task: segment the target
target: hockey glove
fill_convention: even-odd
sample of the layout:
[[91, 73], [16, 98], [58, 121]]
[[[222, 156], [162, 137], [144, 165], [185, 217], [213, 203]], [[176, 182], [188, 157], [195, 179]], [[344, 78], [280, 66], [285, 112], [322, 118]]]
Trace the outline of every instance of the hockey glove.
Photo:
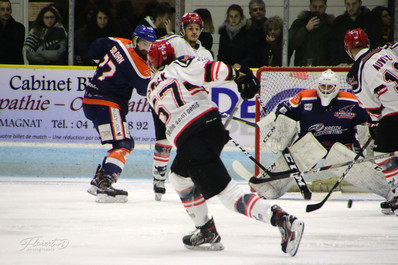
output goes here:
[[260, 87], [258, 79], [254, 76], [252, 71], [247, 67], [243, 67], [237, 72], [239, 73], [236, 78], [235, 81], [237, 83], [238, 87], [238, 91], [240, 92], [241, 96], [244, 100], [253, 98], [258, 92]]
[[369, 129], [369, 133], [372, 139], [375, 140], [377, 131], [378, 123], [379, 122], [369, 122], [368, 125]]

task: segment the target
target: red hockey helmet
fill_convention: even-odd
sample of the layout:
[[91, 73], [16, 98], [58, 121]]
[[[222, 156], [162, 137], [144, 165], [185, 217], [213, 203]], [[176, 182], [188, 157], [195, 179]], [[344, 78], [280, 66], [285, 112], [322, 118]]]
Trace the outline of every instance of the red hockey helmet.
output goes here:
[[369, 45], [369, 40], [367, 35], [361, 28], [357, 28], [357, 29], [350, 30], [346, 33], [344, 41], [345, 48], [347, 52], [350, 51], [355, 48], [360, 48], [362, 47], [367, 48]]
[[203, 21], [199, 15], [195, 13], [185, 13], [182, 17], [180, 21], [180, 25], [181, 29], [185, 28], [188, 24], [194, 23], [199, 24], [201, 30], [202, 28], [203, 30], [204, 25]]
[[171, 44], [166, 40], [160, 40], [152, 43], [151, 47], [148, 53], [148, 61], [151, 67], [157, 69], [162, 66], [167, 64], [174, 60], [176, 58], [175, 53], [175, 51]]

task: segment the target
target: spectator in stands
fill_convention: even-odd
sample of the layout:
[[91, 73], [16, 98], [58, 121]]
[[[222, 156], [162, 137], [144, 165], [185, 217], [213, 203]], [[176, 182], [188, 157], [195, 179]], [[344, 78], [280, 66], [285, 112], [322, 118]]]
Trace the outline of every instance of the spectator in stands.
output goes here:
[[166, 35], [174, 34], [173, 29], [173, 23], [174, 19], [173, 17], [175, 13], [175, 8], [171, 6], [168, 2], [151, 2], [146, 5], [145, 9], [145, 13], [149, 13], [142, 19], [141, 19], [139, 23], [148, 27], [152, 27], [155, 31], [157, 38], [160, 38]]
[[206, 8], [200, 8], [193, 11], [193, 12], [198, 14], [201, 18], [203, 20], [204, 26], [204, 27], [199, 37], [199, 41], [200, 41], [203, 47], [204, 47], [211, 52], [214, 57], [214, 53], [212, 51], [213, 42], [213, 38], [212, 33], [213, 35], [215, 31], [212, 18], [210, 11]]
[[15, 20], [12, 16], [12, 11], [11, 2], [8, 0], [0, 0], [0, 59], [0, 64], [24, 64], [23, 53], [23, 45], [25, 37], [25, 27], [20, 23]]
[[77, 30], [75, 34], [75, 65], [96, 65], [88, 56], [88, 51], [90, 46], [96, 39], [106, 37], [120, 37], [120, 30], [114, 22], [109, 9], [107, 6], [102, 6], [97, 9], [94, 14], [89, 23], [85, 26]]
[[25, 41], [24, 47], [25, 47], [27, 57], [29, 64], [48, 65], [61, 65], [66, 64], [67, 60], [66, 52], [67, 44], [67, 34], [63, 25], [62, 24], [62, 18], [57, 10], [54, 6], [50, 5], [43, 8], [39, 13]]
[[330, 49], [334, 48], [333, 41], [333, 31], [332, 24], [335, 17], [326, 13], [327, 5], [327, 0], [310, 0], [309, 11], [303, 11], [299, 14], [297, 19], [293, 22], [289, 30], [288, 44], [289, 48], [289, 59], [295, 50], [294, 63], [295, 66], [325, 66], [330, 65], [333, 61], [330, 56]]
[[[249, 3], [249, 10], [250, 18], [247, 22], [247, 48], [250, 52], [249, 59], [250, 57], [249, 67], [257, 68], [269, 64], [266, 62], [264, 63], [262, 59], [258, 55], [258, 50], [267, 50], [268, 43], [266, 41], [265, 36], [264, 25], [267, 20], [266, 13], [266, 8], [265, 4], [263, 0], [251, 0]], [[269, 58], [267, 54], [265, 54], [265, 58]]]
[[239, 69], [243, 66], [248, 66], [248, 53], [246, 36], [247, 32], [246, 25], [246, 19], [243, 13], [243, 10], [241, 6], [236, 4], [233, 4], [228, 7], [227, 12], [227, 16], [225, 21], [219, 30], [220, 39], [219, 41], [218, 60], [230, 65], [233, 65], [234, 67]]
[[134, 8], [132, 2], [129, 0], [122, 0], [116, 4], [116, 21], [120, 29], [121, 37], [125, 38], [130, 39], [134, 31], [138, 24], [138, 19], [134, 14]]
[[344, 43], [344, 38], [347, 31], [353, 29], [360, 28], [366, 32], [369, 38], [371, 48], [377, 47], [377, 29], [372, 21], [370, 11], [366, 6], [362, 6], [362, 0], [344, 0], [346, 10], [344, 14], [337, 16], [333, 24], [333, 27], [335, 39], [335, 48], [331, 50], [333, 58], [335, 58], [334, 65], [345, 66], [355, 63], [347, 54], [345, 50]]
[[371, 12], [372, 20], [373, 18], [373, 23], [375, 23], [378, 30], [379, 36], [379, 38], [377, 46], [381, 46], [387, 43], [387, 42], [391, 42], [394, 41], [393, 36], [392, 24], [392, 20], [389, 9], [387, 7], [381, 6], [376, 6]]
[[[283, 36], [283, 19], [278, 16], [273, 16], [267, 20], [265, 24], [265, 28], [266, 40], [269, 45], [268, 57], [267, 62], [268, 60], [268, 66], [282, 66], [282, 62]], [[263, 53], [266, 54], [268, 53]]]

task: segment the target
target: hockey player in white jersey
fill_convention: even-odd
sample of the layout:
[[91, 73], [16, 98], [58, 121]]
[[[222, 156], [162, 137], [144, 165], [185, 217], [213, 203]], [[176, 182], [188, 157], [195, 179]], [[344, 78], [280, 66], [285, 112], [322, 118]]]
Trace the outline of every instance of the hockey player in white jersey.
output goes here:
[[220, 158], [220, 154], [229, 137], [221, 121], [221, 117], [217, 105], [208, 98], [208, 92], [202, 86], [206, 84], [216, 85], [220, 82], [236, 82], [243, 99], [252, 98], [258, 92], [259, 86], [258, 81], [249, 69], [239, 71], [221, 62], [216, 62], [188, 56], [180, 57], [175, 60], [175, 53], [173, 48], [165, 39], [152, 44], [148, 57], [149, 65], [154, 72], [153, 77], [148, 86], [147, 98], [156, 114], [165, 126], [167, 139], [176, 147], [176, 156], [172, 164], [169, 177], [187, 212], [197, 229], [192, 233], [183, 237], [183, 244], [189, 249], [223, 250], [221, 238], [216, 229], [213, 218], [209, 216], [206, 200], [216, 195], [227, 208], [262, 222], [269, 223], [279, 228], [282, 236], [282, 250], [292, 256], [296, 255], [304, 228], [304, 223], [294, 216], [287, 213], [277, 205], [271, 205], [254, 193], [245, 193], [230, 176]]
[[[204, 26], [203, 22], [199, 15], [195, 13], [185, 13], [180, 20], [180, 25], [181, 35], [172, 35], [162, 38], [169, 42], [173, 47], [177, 57], [187, 55], [202, 58], [208, 60], [213, 60], [211, 53], [203, 47], [198, 39]], [[162, 196], [166, 192], [165, 185], [166, 174], [172, 146], [167, 140], [163, 130], [156, 130], [156, 139], [153, 164], [153, 180], [154, 184], [155, 200], [161, 200]], [[158, 123], [156, 115], [154, 115], [154, 122]]]
[[[367, 35], [361, 28], [347, 31], [344, 42], [347, 54], [355, 61], [347, 76], [347, 80], [351, 85], [354, 92], [362, 105], [369, 113], [372, 119], [373, 123], [370, 130], [375, 140], [375, 145], [374, 150], [376, 155], [389, 152], [398, 151], [398, 139], [397, 135], [398, 113], [398, 43], [394, 43], [379, 47], [373, 50], [369, 50], [369, 41]], [[395, 213], [398, 217], [398, 157], [376, 161], [383, 170], [387, 181], [391, 186], [395, 197], [381, 204], [382, 213], [389, 214]]]

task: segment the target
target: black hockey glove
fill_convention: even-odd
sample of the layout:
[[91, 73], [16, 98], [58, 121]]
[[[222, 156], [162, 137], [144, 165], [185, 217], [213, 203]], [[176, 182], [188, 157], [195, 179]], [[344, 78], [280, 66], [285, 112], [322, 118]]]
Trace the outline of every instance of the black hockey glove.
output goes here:
[[372, 139], [375, 140], [377, 131], [378, 123], [379, 122], [369, 122], [368, 125], [369, 129], [369, 133]]
[[[236, 84], [237, 82], [238, 88], [239, 93], [240, 92], [241, 96], [244, 100], [253, 98], [258, 92], [260, 87], [258, 79], [254, 76], [252, 71], [247, 67], [243, 67], [236, 73], [238, 73], [235, 79]], [[244, 75], [240, 74], [243, 73]]]

